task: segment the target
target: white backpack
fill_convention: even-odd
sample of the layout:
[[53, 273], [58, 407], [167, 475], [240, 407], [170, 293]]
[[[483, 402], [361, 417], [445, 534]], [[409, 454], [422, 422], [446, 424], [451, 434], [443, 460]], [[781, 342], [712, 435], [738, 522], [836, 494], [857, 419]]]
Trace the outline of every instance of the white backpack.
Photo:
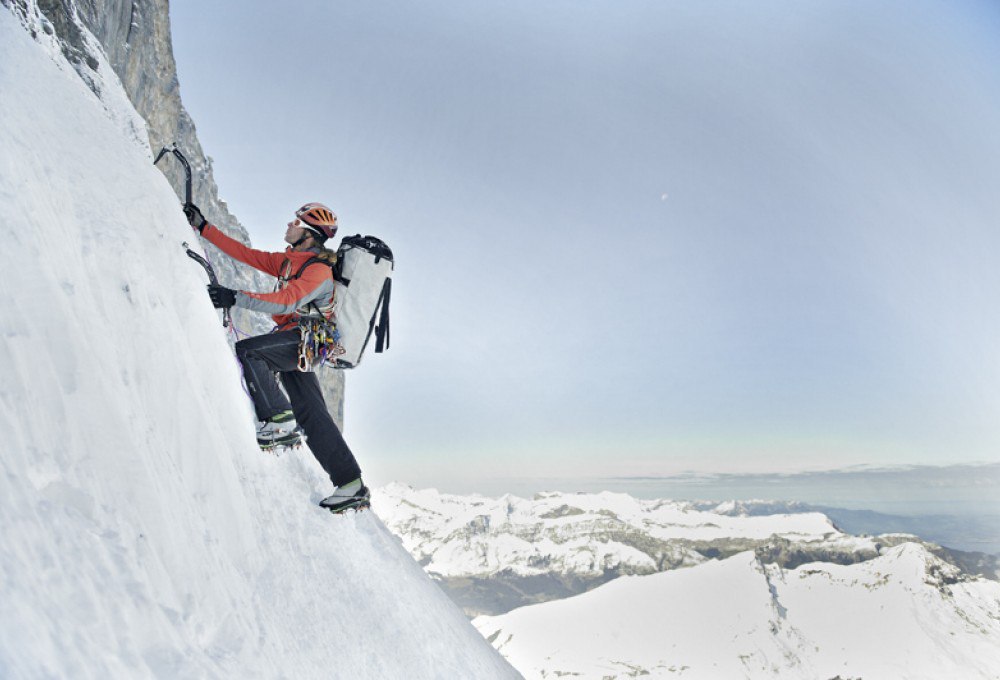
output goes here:
[[330, 364], [335, 368], [353, 368], [358, 365], [373, 333], [376, 337], [375, 353], [380, 353], [389, 348], [389, 308], [391, 289], [391, 274], [394, 268], [393, 255], [388, 246], [378, 238], [359, 234], [342, 240], [337, 252], [337, 260], [334, 270], [334, 292], [333, 313], [339, 345], [345, 350]]

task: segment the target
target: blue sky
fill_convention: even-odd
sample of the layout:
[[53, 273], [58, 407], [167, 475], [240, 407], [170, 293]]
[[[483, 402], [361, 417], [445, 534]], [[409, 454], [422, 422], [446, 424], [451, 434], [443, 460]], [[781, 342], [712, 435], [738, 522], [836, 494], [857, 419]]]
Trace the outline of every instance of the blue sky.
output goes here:
[[348, 376], [347, 437], [376, 483], [391, 479], [440, 486], [487, 477], [643, 475], [694, 469], [731, 472], [812, 469], [858, 464], [938, 464], [999, 460], [1000, 428], [1000, 228], [1000, 8], [989, 2], [378, 2], [224, 3], [211, 0], [170, 6], [181, 93], [215, 169], [222, 194], [259, 247], [277, 249], [291, 210], [307, 201], [325, 201], [339, 213], [343, 233], [378, 233], [396, 250], [392, 349]]

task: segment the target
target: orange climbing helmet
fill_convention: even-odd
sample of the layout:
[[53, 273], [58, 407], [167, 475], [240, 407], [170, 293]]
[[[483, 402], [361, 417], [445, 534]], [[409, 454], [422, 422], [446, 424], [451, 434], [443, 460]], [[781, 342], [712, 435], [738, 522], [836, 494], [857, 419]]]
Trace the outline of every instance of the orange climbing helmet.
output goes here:
[[336, 234], [337, 228], [337, 218], [330, 208], [320, 203], [313, 202], [304, 205], [296, 211], [296, 217], [303, 223], [300, 225], [322, 241], [332, 238]]

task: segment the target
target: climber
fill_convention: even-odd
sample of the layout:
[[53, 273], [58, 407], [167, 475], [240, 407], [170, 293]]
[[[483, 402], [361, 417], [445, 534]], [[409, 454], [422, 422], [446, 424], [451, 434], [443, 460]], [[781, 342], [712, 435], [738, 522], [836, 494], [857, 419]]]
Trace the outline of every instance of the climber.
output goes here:
[[[190, 225], [226, 255], [277, 278], [274, 292], [260, 293], [234, 290], [221, 285], [209, 284], [209, 293], [214, 307], [224, 309], [234, 306], [271, 314], [276, 327], [268, 334], [247, 338], [236, 343], [235, 348], [260, 425], [257, 434], [258, 444], [264, 449], [300, 443], [300, 431], [305, 434], [306, 443], [335, 486], [334, 493], [319, 504], [334, 513], [367, 506], [370, 493], [362, 481], [358, 464], [326, 406], [316, 374], [301, 361], [299, 321], [304, 315], [328, 314], [332, 307], [334, 284], [332, 273], [337, 254], [323, 246], [337, 231], [337, 216], [322, 203], [307, 203], [296, 211], [294, 220], [288, 223], [284, 241], [289, 245], [283, 253], [261, 251], [250, 248], [231, 238], [207, 221], [197, 206], [189, 202], [183, 209]], [[288, 397], [278, 387], [274, 373], [279, 375]]]

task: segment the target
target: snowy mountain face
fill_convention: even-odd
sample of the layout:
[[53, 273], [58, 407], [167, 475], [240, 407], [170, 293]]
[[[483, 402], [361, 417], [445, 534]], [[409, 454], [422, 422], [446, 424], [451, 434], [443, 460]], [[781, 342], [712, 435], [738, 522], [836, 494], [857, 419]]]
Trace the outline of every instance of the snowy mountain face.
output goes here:
[[634, 678], [1000, 678], [1000, 583], [974, 576], [933, 554], [941, 549], [908, 535], [850, 536], [838, 530], [826, 516], [786, 503], [759, 502], [697, 503], [638, 500], [623, 494], [540, 494], [532, 499], [448, 495], [394, 484], [375, 491], [373, 506], [405, 546], [469, 614], [492, 608], [504, 614], [475, 618], [475, 627], [527, 677]]
[[[180, 242], [195, 242], [168, 181], [153, 167], [145, 127], [98, 47], [91, 52], [96, 89], [84, 83], [30, 1], [0, 9], [0, 225], [4, 259], [0, 274], [0, 429], [4, 434], [0, 464], [0, 678], [503, 678], [517, 675], [405, 552], [373, 512], [335, 517], [315, 506], [330, 485], [308, 453], [275, 457], [260, 453], [252, 433], [250, 407], [217, 314], [206, 299], [203, 274], [185, 255]], [[24, 27], [36, 19], [34, 38]]]
[[407, 549], [470, 615], [503, 613], [520, 606], [579, 594], [620, 576], [649, 574], [700, 564], [751, 550], [768, 562], [788, 567], [819, 560], [845, 565], [875, 558], [883, 548], [914, 538], [903, 536], [857, 537], [842, 533], [822, 513], [747, 514], [730, 502], [711, 508], [686, 502], [638, 500], [622, 493], [582, 494], [543, 493], [530, 500], [510, 496], [494, 499], [475, 496], [456, 496], [394, 484], [378, 489], [372, 498], [375, 509]]
[[682, 570], [620, 579], [577, 597], [526, 607], [501, 616], [476, 618], [475, 625], [527, 678], [561, 677], [590, 678], [676, 678], [715, 680], [719, 678], [844, 679], [848, 678], [921, 679], [960, 678], [964, 680], [1000, 678], [1000, 584], [982, 579], [964, 579], [956, 570], [913, 542], [888, 549], [875, 559], [850, 566], [816, 562], [789, 569], [762, 561], [750, 551]]
[[[39, 2], [23, 0], [0, 0], [19, 19], [30, 34], [61, 54], [86, 85], [102, 102], [108, 99], [103, 94], [123, 90], [138, 118], [134, 122], [136, 138], [146, 139], [154, 151], [176, 142], [191, 164], [193, 176], [193, 199], [215, 223], [236, 238], [248, 243], [247, 233], [219, 197], [210, 159], [205, 154], [198, 140], [194, 124], [182, 104], [170, 39], [168, 7], [166, 0], [97, 0], [85, 3]], [[217, 258], [219, 274], [252, 287], [262, 281], [253, 270], [223, 258]], [[170, 159], [156, 167], [169, 178], [179, 198], [183, 198], [183, 174], [179, 164]], [[237, 310], [241, 324], [254, 329], [258, 319]], [[259, 330], [265, 332], [271, 326], [260, 320]]]
[[[134, 120], [135, 136], [147, 140], [154, 152], [175, 142], [190, 162], [193, 178], [193, 199], [210, 221], [232, 237], [249, 244], [249, 235], [221, 197], [214, 176], [211, 158], [206, 155], [197, 136], [195, 125], [182, 102], [172, 47], [167, 0], [91, 0], [87, 2], [38, 2], [34, 0], [0, 0], [0, 4], [9, 8], [32, 36], [59, 51], [85, 84], [103, 102], [105, 91], [122, 89], [132, 105], [129, 110], [142, 118]], [[274, 283], [255, 270], [224, 256], [211, 244], [203, 244], [222, 283], [243, 290], [270, 290]], [[319, 374], [324, 394], [335, 421], [343, 424], [344, 378], [341, 371], [324, 371]], [[267, 333], [273, 325], [267, 316], [234, 307], [232, 311], [234, 326], [244, 334]], [[169, 157], [156, 166], [170, 181], [180, 201], [184, 199], [184, 176], [180, 164]], [[232, 332], [230, 339], [231, 344], [237, 339]], [[285, 225], [275, 225], [283, 231]]]

